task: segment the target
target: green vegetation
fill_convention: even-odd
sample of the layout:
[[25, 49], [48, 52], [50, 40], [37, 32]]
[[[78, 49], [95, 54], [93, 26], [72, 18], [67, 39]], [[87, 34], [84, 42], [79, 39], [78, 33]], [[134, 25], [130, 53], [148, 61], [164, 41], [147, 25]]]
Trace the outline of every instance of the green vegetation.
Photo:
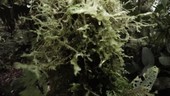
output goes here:
[[[148, 1], [136, 0], [60, 0], [33, 0], [29, 1], [16, 0], [12, 3], [5, 0], [0, 3], [0, 16], [2, 24], [0, 30], [0, 50], [4, 50], [0, 54], [0, 72], [4, 74], [15, 73], [6, 77], [10, 78], [7, 84], [0, 86], [0, 93], [2, 89], [2, 96], [84, 96], [155, 96], [153, 95], [159, 96], [160, 90], [168, 88], [163, 87], [157, 82], [161, 82], [161, 72], [169, 72], [168, 70], [170, 54], [169, 39], [169, 14], [168, 12], [170, 3], [168, 0], [164, 0], [153, 9], [151, 10], [154, 0]], [[29, 3], [30, 8], [23, 4], [28, 4]], [[5, 14], [9, 14], [10, 15], [4, 18]], [[8, 72], [3, 70], [13, 70]], [[13, 8], [9, 8], [7, 5], [11, 6]], [[166, 77], [167, 83], [168, 81], [168, 77]], [[163, 48], [167, 48], [166, 49], [162, 51]]]

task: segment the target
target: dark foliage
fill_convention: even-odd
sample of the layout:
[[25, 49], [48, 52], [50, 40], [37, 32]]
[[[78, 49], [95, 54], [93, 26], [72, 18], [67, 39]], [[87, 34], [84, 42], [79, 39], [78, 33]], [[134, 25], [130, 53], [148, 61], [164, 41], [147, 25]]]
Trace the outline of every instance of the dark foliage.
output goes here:
[[7, 0], [10, 1], [8, 5], [0, 4], [0, 17], [3, 22], [3, 23], [6, 28], [5, 27], [6, 31], [13, 32], [15, 29], [16, 23], [19, 18], [19, 16], [28, 16], [30, 10], [31, 9], [27, 7], [27, 4], [17, 5], [19, 4], [13, 4], [15, 3], [11, 1], [13, 0]]

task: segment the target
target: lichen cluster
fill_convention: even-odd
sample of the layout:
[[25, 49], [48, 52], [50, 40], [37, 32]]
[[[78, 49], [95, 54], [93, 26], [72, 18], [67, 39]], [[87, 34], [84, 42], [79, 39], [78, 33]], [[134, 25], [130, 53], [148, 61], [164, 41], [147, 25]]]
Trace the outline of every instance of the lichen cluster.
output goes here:
[[[65, 92], [59, 91], [63, 84], [68, 92], [67, 96], [70, 94], [77, 96], [84, 94], [87, 96], [95, 95], [93, 96], [104, 96], [110, 94], [114, 96], [123, 96], [125, 91], [127, 87], [129, 87], [124, 77], [121, 76], [123, 61], [123, 56], [124, 56], [122, 47], [127, 40], [129, 39], [129, 35], [127, 31], [129, 28], [137, 30], [142, 26], [140, 23], [135, 22], [135, 16], [128, 16], [128, 11], [123, 8], [119, 0], [49, 0], [41, 0], [32, 3], [31, 14], [30, 18], [26, 18], [33, 21], [36, 28], [35, 30], [29, 30], [37, 35], [32, 41], [31, 53], [27, 54], [23, 54], [23, 57], [27, 57], [29, 60], [24, 64], [17, 63], [15, 67], [26, 69], [36, 74], [38, 81], [42, 80], [42, 76], [46, 76], [47, 81], [50, 83], [49, 88], [48, 94], [60, 94], [67, 93]], [[63, 66], [72, 66], [70, 67], [61, 67]], [[68, 74], [63, 72], [70, 72]], [[47, 88], [43, 89], [47, 91]], [[71, 74], [68, 76], [66, 75]]]

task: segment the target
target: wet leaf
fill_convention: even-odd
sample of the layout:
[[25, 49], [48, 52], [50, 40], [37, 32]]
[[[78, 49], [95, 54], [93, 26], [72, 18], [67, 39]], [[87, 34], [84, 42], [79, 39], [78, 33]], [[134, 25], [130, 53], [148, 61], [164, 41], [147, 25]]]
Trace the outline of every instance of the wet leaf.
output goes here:
[[165, 66], [169, 66], [170, 64], [170, 57], [159, 57], [159, 60], [161, 64]]
[[154, 63], [154, 58], [153, 54], [150, 49], [149, 49], [146, 47], [145, 46], [142, 50], [142, 63], [146, 66], [152, 66]]

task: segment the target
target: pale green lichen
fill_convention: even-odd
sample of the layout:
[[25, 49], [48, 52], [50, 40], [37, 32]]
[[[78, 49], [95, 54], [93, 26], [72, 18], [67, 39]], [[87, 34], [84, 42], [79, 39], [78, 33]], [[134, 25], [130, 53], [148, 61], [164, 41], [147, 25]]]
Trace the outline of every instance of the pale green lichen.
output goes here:
[[[91, 61], [89, 62], [95, 61], [90, 57], [93, 53], [97, 53], [99, 56], [99, 64], [96, 66], [99, 68], [110, 78], [116, 78], [116, 82], [112, 83], [108, 86], [113, 85], [117, 85], [112, 89], [108, 89], [108, 92], [112, 92], [116, 96], [121, 96], [128, 86], [126, 80], [120, 75], [122, 70], [121, 67], [123, 64], [123, 56], [124, 56], [122, 47], [129, 37], [127, 30], [128, 28], [137, 29], [144, 25], [135, 21], [136, 16], [128, 16], [128, 11], [124, 10], [119, 0], [49, 0], [51, 1], [45, 0], [40, 0], [36, 5], [35, 1], [35, 7], [33, 6], [31, 10], [31, 18], [35, 23], [39, 27], [35, 30], [32, 31], [37, 34], [36, 40], [32, 42], [32, 50], [31, 54], [23, 55], [32, 60], [31, 62], [28, 62], [29, 66], [33, 65], [38, 67], [39, 71], [43, 72], [48, 73], [48, 70], [55, 70], [58, 66], [71, 63], [74, 67], [74, 73], [76, 76], [81, 73], [81, 65], [78, 65], [77, 60], [78, 62], [78, 56], [80, 56], [86, 61]], [[97, 94], [91, 90], [85, 87], [84, 89], [92, 94]], [[89, 69], [85, 69], [86, 71], [93, 72], [93, 70]], [[122, 34], [126, 34], [124, 38], [121, 37]], [[87, 65], [85, 61], [85, 65]]]

